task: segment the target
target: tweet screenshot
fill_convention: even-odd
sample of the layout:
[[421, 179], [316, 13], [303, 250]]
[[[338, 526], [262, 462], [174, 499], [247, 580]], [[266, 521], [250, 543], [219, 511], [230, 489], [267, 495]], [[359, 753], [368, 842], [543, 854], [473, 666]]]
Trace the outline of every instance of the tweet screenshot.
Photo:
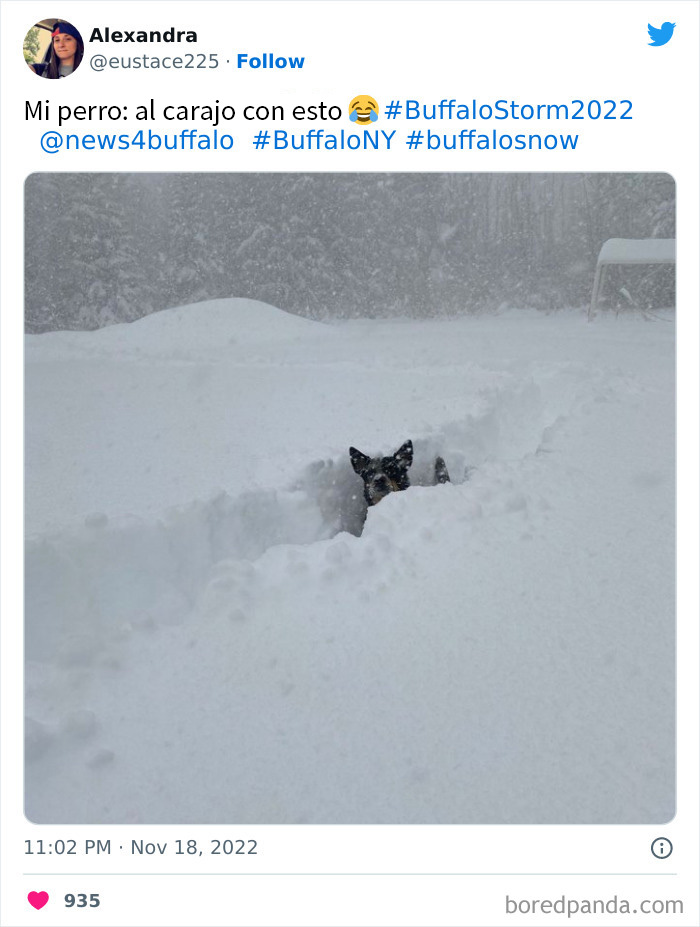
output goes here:
[[570, 0], [253, 0], [187, 3], [1, 0], [0, 213], [1, 638], [0, 923], [6, 927], [699, 927], [699, 248], [699, 3]]

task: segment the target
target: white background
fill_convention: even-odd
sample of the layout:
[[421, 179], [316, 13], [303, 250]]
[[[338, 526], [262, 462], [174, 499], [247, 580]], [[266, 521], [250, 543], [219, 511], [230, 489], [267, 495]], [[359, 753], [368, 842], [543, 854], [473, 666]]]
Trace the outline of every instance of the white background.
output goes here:
[[[645, 917], [640, 922], [698, 925], [698, 3], [666, 2], [2, 2], [2, 924], [567, 924], [557, 915], [528, 917], [505, 916], [505, 898], [684, 899], [685, 915]], [[22, 816], [22, 351], [23, 181], [32, 171], [668, 171], [678, 182], [678, 813], [673, 821], [656, 827], [36, 827]], [[237, 139], [232, 152], [41, 152], [39, 137], [47, 129], [58, 129], [57, 119], [25, 121], [25, 101], [50, 100], [55, 115], [58, 104], [128, 104], [129, 122], [69, 122], [63, 132], [210, 131], [207, 123], [135, 123], [135, 106], [167, 104], [312, 105], [322, 101], [344, 108], [359, 93], [371, 93], [383, 107], [390, 100], [562, 103], [577, 99], [633, 101], [633, 121], [425, 123], [380, 119], [373, 128], [398, 131], [391, 152], [255, 152], [249, 142], [255, 130], [278, 127], [298, 133], [323, 127], [327, 132], [356, 131], [350, 121], [246, 124], [240, 117], [221, 130]], [[79, 28], [86, 40], [94, 29], [196, 29], [197, 45], [92, 44], [79, 72], [64, 81], [40, 81], [24, 64], [20, 45], [27, 30], [38, 18], [59, 15]], [[171, 842], [196, 838], [205, 849], [213, 838], [258, 840], [258, 856], [24, 856], [24, 841], [91, 838], [129, 847], [132, 839]], [[447, 134], [475, 126], [478, 131], [581, 135], [576, 152], [407, 151], [402, 139], [407, 131], [418, 128]], [[89, 57], [199, 52], [219, 54], [219, 70], [90, 70]], [[305, 56], [304, 70], [237, 70], [236, 53]], [[72, 912], [61, 905], [66, 892], [100, 892], [102, 905]], [[677, 24], [673, 40], [663, 48], [649, 48], [646, 24]], [[652, 858], [650, 842], [659, 835], [674, 841], [675, 853], [666, 862]], [[48, 890], [52, 901], [40, 912], [27, 905], [27, 892]], [[631, 923], [629, 916], [573, 917], [568, 923]]]

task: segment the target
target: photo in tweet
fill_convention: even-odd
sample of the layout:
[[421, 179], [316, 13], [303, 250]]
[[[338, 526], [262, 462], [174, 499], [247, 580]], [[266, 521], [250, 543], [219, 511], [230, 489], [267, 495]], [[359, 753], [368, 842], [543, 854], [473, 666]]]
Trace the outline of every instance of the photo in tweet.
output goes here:
[[668, 822], [675, 812], [674, 416], [675, 184], [662, 174], [45, 174], [26, 181], [26, 815], [35, 823], [129, 824], [630, 824]]

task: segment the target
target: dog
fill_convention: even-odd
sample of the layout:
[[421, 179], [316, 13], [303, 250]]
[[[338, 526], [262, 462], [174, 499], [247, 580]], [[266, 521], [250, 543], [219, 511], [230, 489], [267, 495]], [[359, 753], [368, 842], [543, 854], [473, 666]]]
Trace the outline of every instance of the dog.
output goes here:
[[[364, 480], [364, 497], [368, 506], [374, 506], [391, 492], [406, 490], [410, 486], [409, 469], [413, 462], [413, 441], [407, 440], [392, 456], [371, 458], [353, 447], [348, 448], [353, 470]], [[451, 482], [444, 459], [438, 456], [435, 461], [434, 470], [434, 480], [435, 484]]]

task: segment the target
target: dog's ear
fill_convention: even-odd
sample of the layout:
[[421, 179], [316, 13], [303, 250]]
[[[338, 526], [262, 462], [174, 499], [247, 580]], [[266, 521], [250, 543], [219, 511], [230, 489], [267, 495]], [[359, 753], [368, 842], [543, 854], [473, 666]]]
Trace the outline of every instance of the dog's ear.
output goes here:
[[402, 466], [408, 469], [411, 465], [413, 460], [413, 448], [412, 441], [408, 440], [400, 447], [394, 455], [394, 459]]
[[354, 447], [349, 447], [349, 454], [354, 471], [359, 475], [365, 469], [371, 458], [363, 454]]
[[448, 471], [444, 460], [441, 456], [437, 456], [435, 462], [435, 480], [436, 484], [442, 484], [450, 482], [449, 472]]

